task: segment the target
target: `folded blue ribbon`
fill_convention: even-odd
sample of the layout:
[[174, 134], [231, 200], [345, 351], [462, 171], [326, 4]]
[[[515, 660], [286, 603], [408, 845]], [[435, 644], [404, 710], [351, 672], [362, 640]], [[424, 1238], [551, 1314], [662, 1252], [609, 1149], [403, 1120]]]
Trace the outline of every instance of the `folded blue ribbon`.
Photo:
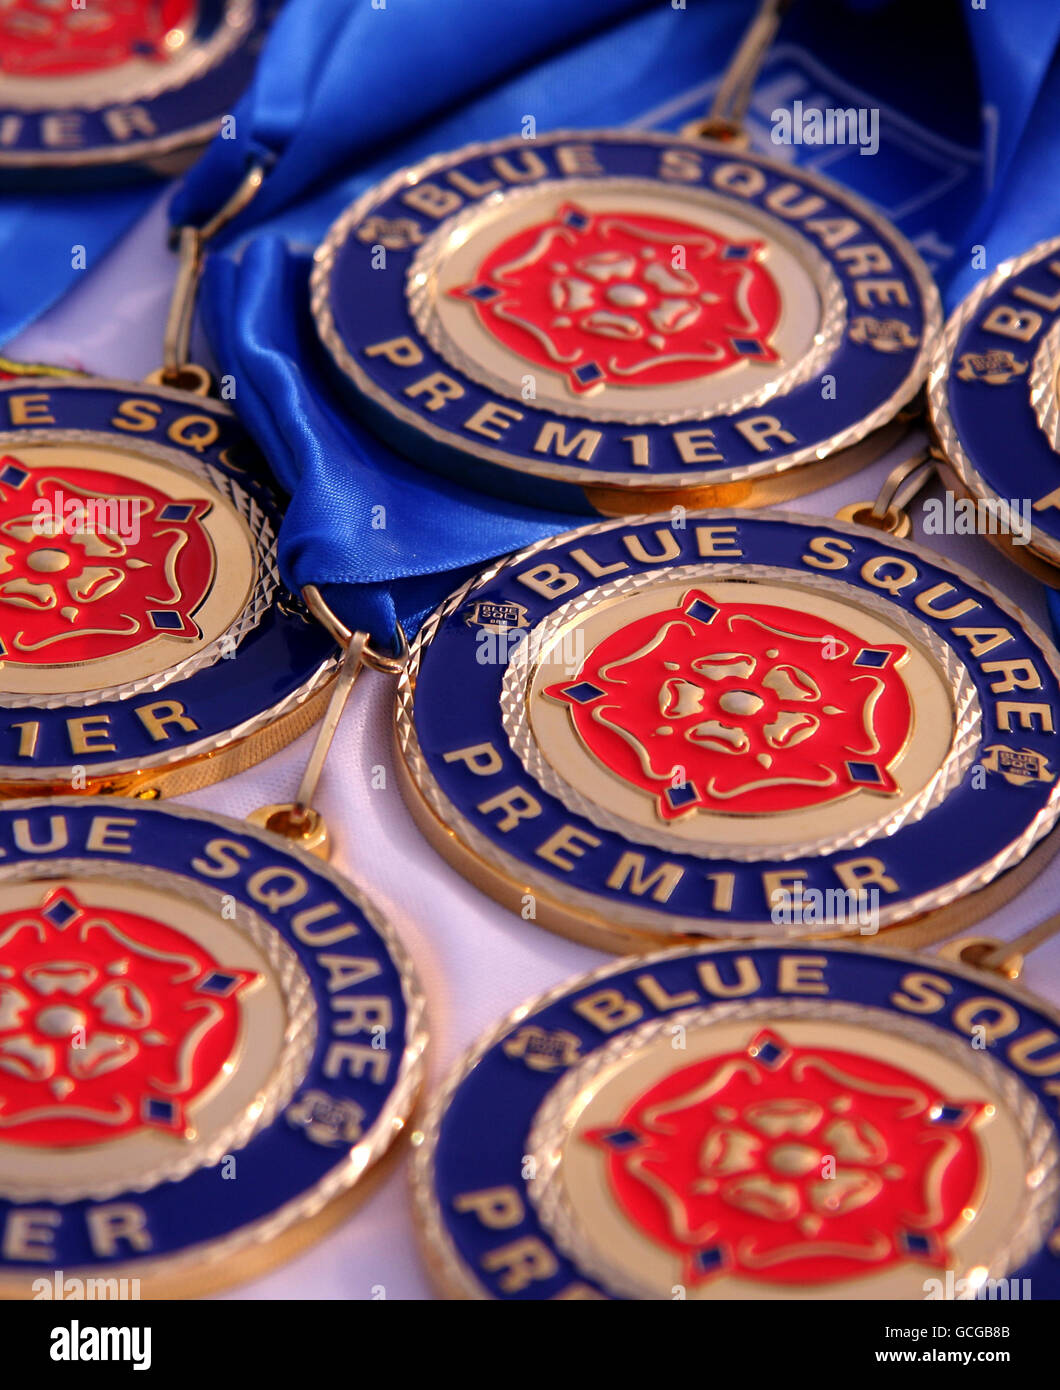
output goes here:
[[280, 238], [269, 236], [254, 241], [239, 260], [215, 257], [207, 275], [208, 332], [221, 361], [239, 363], [236, 404], [241, 414], [254, 421], [254, 431], [280, 482], [293, 496], [281, 530], [285, 581], [297, 591], [310, 582], [322, 587], [328, 603], [348, 623], [389, 642], [397, 619], [411, 632], [439, 598], [439, 571], [448, 574], [442, 587], [458, 582], [461, 571], [486, 556], [502, 553], [567, 528], [570, 519], [508, 505], [438, 480], [388, 449], [344, 414], [326, 389], [306, 390], [305, 376], [323, 371], [309, 307], [310, 255], [294, 253]]
[[95, 268], [123, 233], [141, 217], [158, 193], [158, 185], [139, 185], [131, 188], [85, 192], [1, 196], [0, 204], [0, 344], [8, 343], [63, 297], [86, 272]]

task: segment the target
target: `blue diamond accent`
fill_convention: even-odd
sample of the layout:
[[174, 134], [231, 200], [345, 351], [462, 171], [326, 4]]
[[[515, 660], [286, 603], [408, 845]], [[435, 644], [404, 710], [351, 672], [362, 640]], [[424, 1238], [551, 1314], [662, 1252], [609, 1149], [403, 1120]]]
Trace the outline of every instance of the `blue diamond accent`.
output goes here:
[[591, 362], [575, 369], [573, 374], [582, 385], [599, 380], [605, 375], [602, 370], [595, 362]]
[[496, 298], [501, 294], [500, 290], [494, 287], [486, 285], [479, 285], [465, 292], [466, 297], [474, 299], [480, 302], [488, 302]]
[[854, 659], [852, 664], [856, 666], [879, 668], [885, 667], [893, 656], [892, 652], [881, 649], [863, 648]]
[[765, 356], [765, 349], [762, 343], [757, 339], [733, 338], [731, 342], [736, 351], [742, 356]]
[[933, 1108], [929, 1113], [930, 1123], [942, 1125], [955, 1125], [962, 1121], [966, 1113], [964, 1107], [942, 1105]]
[[666, 799], [672, 808], [677, 808], [698, 800], [698, 794], [693, 784], [686, 783], [681, 786], [668, 788], [665, 794]]
[[697, 1252], [693, 1257], [693, 1262], [697, 1270], [703, 1273], [710, 1273], [725, 1265], [725, 1254], [722, 1246], [713, 1246]]
[[223, 997], [227, 996], [239, 982], [240, 977], [223, 971], [213, 971], [197, 985], [197, 992]]
[[176, 1106], [170, 1101], [154, 1097], [148, 1097], [142, 1102], [141, 1113], [145, 1120], [167, 1123], [172, 1123], [177, 1114]]
[[846, 766], [848, 774], [854, 783], [864, 785], [880, 785], [883, 781], [883, 777], [878, 767], [871, 763], [856, 761], [847, 761]]
[[719, 609], [700, 599], [696, 599], [685, 610], [686, 615], [703, 624], [710, 624], [717, 615]]
[[579, 704], [587, 704], [605, 694], [607, 692], [588, 681], [584, 681], [575, 685], [564, 688], [562, 693], [570, 699]]
[[57, 927], [63, 929], [78, 915], [79, 909], [72, 904], [67, 899], [60, 897], [55, 900], [43, 911], [43, 915]]
[[189, 504], [171, 503], [165, 505], [159, 514], [159, 520], [170, 522], [185, 522], [194, 514], [194, 506]]
[[735, 260], [746, 260], [752, 255], [752, 247], [744, 245], [732, 245], [726, 247], [722, 254], [722, 259]]
[[602, 1136], [603, 1141], [610, 1147], [621, 1151], [632, 1148], [640, 1144], [641, 1140], [639, 1135], [631, 1130], [618, 1130], [606, 1134]]
[[15, 489], [20, 488], [29, 475], [28, 471], [13, 463], [7, 463], [0, 472], [0, 483]]
[[930, 1254], [933, 1248], [933, 1242], [929, 1237], [922, 1234], [905, 1231], [900, 1231], [899, 1240], [908, 1253], [916, 1255], [925, 1255]]
[[589, 225], [589, 217], [579, 211], [573, 210], [567, 210], [562, 217], [565, 224], [578, 230], [582, 230]]
[[182, 617], [178, 613], [164, 610], [150, 610], [147, 615], [156, 630], [165, 631], [183, 630], [184, 624]]
[[756, 1059], [771, 1067], [776, 1065], [786, 1054], [783, 1049], [771, 1041], [767, 1040], [758, 1047], [755, 1054]]

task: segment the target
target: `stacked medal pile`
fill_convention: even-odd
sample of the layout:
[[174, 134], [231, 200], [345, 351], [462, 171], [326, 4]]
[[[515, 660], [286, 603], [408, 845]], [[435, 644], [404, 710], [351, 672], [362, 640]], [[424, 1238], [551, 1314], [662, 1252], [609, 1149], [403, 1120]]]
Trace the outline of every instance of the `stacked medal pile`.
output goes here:
[[[140, 1279], [151, 1294], [200, 1294], [252, 1274], [343, 1220], [373, 1168], [411, 1134], [411, 1210], [441, 1295], [477, 1299], [925, 1299], [1031, 1279], [1037, 1297], [1060, 1297], [1060, 1009], [1024, 988], [1025, 958], [1060, 929], [1052, 917], [1003, 942], [968, 930], [1034, 882], [1060, 845], [1060, 651], [1003, 589], [977, 576], [978, 540], [959, 564], [911, 539], [910, 501], [935, 478], [996, 519], [990, 537], [1040, 581], [1060, 587], [1060, 240], [1045, 241], [986, 276], [944, 324], [939, 291], [909, 240], [844, 184], [748, 148], [747, 106], [788, 5], [764, 0], [717, 89], [710, 114], [678, 133], [597, 129], [495, 139], [402, 167], [366, 190], [321, 235], [310, 273], [255, 233], [290, 152], [275, 129], [219, 140], [189, 177], [174, 234], [175, 285], [156, 372], [135, 384], [14, 364], [0, 388], [0, 705], [0, 958], [0, 1290], [23, 1296], [43, 1269], [104, 1271]], [[22, 0], [1, 9], [0, 107], [18, 111], [0, 167], [24, 183], [76, 163], [96, 179], [167, 173], [210, 134], [249, 75], [262, 18], [253, 5], [93, 5], [84, 23]], [[345, 703], [363, 673], [392, 683], [395, 778], [422, 839], [495, 903], [497, 923], [523, 938], [544, 928], [619, 957], [510, 1010], [418, 1104], [426, 1044], [423, 990], [388, 916], [326, 860], [346, 848], [314, 804]], [[374, 571], [357, 549], [379, 513], [372, 456], [437, 496], [437, 518], [477, 515], [511, 543], [432, 555], [392, 550]], [[314, 729], [294, 799], [235, 819], [157, 802], [238, 775]], [[212, 293], [217, 357], [253, 363], [229, 406], [189, 351], [195, 308]], [[294, 352], [288, 316], [223, 296], [274, 258], [303, 327]], [[835, 518], [784, 508], [793, 498], [841, 482], [847, 501]], [[286, 51], [315, 0], [287, 0], [273, 38]], [[305, 503], [325, 457], [332, 523]], [[1027, 496], [1033, 523], [1022, 543], [1009, 499]], [[867, 495], [854, 474], [886, 457], [882, 483]]]

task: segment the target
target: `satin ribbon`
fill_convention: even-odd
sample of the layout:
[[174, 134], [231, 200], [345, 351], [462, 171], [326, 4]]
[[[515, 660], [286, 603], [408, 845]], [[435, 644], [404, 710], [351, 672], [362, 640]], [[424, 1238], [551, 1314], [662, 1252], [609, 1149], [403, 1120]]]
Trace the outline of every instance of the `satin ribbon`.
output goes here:
[[94, 268], [123, 234], [139, 219], [159, 192], [158, 184], [103, 191], [0, 196], [0, 345], [7, 344], [66, 294], [86, 273]]
[[[720, 74], [753, 8], [752, 0], [716, 0], [710, 5], [557, 0], [508, 8], [489, 0], [406, 0], [375, 10], [369, 0], [289, 0], [262, 54], [256, 80], [236, 110], [236, 140], [217, 140], [187, 179], [171, 207], [174, 223], [205, 223], [225, 201], [251, 162], [264, 163], [268, 176], [257, 198], [214, 246], [203, 289], [204, 319], [221, 369], [237, 382], [236, 407], [293, 499], [280, 536], [280, 566], [287, 584], [319, 583], [347, 625], [367, 629], [378, 644], [392, 642], [395, 617], [411, 632], [427, 610], [468, 572], [493, 556], [577, 523], [575, 519], [500, 503], [415, 468], [361, 428], [337, 395], [307, 313], [308, 256], [343, 207], [393, 169], [439, 151], [517, 131], [529, 114], [541, 129], [626, 125], [647, 111], [664, 110], [657, 123], [672, 128], [702, 111], [666, 111], [675, 96]], [[957, 145], [983, 150], [983, 181], [948, 201], [938, 217], [954, 256], [938, 272], [951, 304], [960, 295], [974, 239], [1031, 241], [1052, 230], [1031, 203], [1014, 227], [1007, 191], [1034, 180], [1046, 145], [1052, 53], [1060, 35], [1060, 10], [1023, 0], [972, 11], [962, 0], [824, 3], [801, 0], [780, 31], [779, 46], [798, 44], [839, 73], [852, 92], [843, 105], [885, 101]], [[852, 158], [860, 187], [888, 207], [914, 207], [933, 176], [914, 150], [906, 157]], [[896, 219], [913, 236], [921, 229], [914, 210]], [[784, 154], [811, 159], [819, 150], [795, 147]]]

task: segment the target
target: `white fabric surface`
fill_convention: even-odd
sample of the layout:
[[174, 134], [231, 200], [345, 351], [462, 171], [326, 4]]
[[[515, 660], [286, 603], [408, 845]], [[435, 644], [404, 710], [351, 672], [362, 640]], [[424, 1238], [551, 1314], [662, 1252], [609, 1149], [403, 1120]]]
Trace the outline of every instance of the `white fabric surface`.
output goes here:
[[[354, 691], [327, 765], [318, 801], [337, 846], [333, 863], [357, 882], [393, 920], [415, 961], [428, 999], [430, 1035], [428, 1092], [467, 1045], [496, 1020], [526, 999], [608, 959], [510, 915], [463, 880], [421, 839], [404, 805], [393, 774], [390, 729], [392, 684], [382, 676], [367, 672]], [[160, 364], [162, 330], [175, 264], [167, 249], [163, 199], [143, 220], [61, 305], [8, 347], [11, 357], [81, 367], [99, 375], [138, 380]], [[225, 1296], [246, 1298], [421, 1299], [434, 1296], [415, 1245], [404, 1159], [379, 1189], [330, 1237], [272, 1273]], [[313, 739], [308, 733], [273, 760], [186, 800], [190, 803], [238, 818], [260, 805], [291, 799]], [[952, 556], [1005, 592], [1039, 624], [1049, 628], [1041, 588], [979, 537], [922, 536], [917, 502], [913, 504], [914, 538]], [[972, 930], [1009, 939], [1055, 910], [1060, 892], [1060, 856], [1016, 899]], [[874, 497], [890, 465], [886, 459], [849, 480], [790, 504], [796, 509], [829, 517], [844, 503]], [[1032, 957], [1024, 978], [1029, 988], [1060, 1004], [1060, 938], [1055, 938]], [[373, 767], [386, 768], [385, 788], [372, 789]]]

